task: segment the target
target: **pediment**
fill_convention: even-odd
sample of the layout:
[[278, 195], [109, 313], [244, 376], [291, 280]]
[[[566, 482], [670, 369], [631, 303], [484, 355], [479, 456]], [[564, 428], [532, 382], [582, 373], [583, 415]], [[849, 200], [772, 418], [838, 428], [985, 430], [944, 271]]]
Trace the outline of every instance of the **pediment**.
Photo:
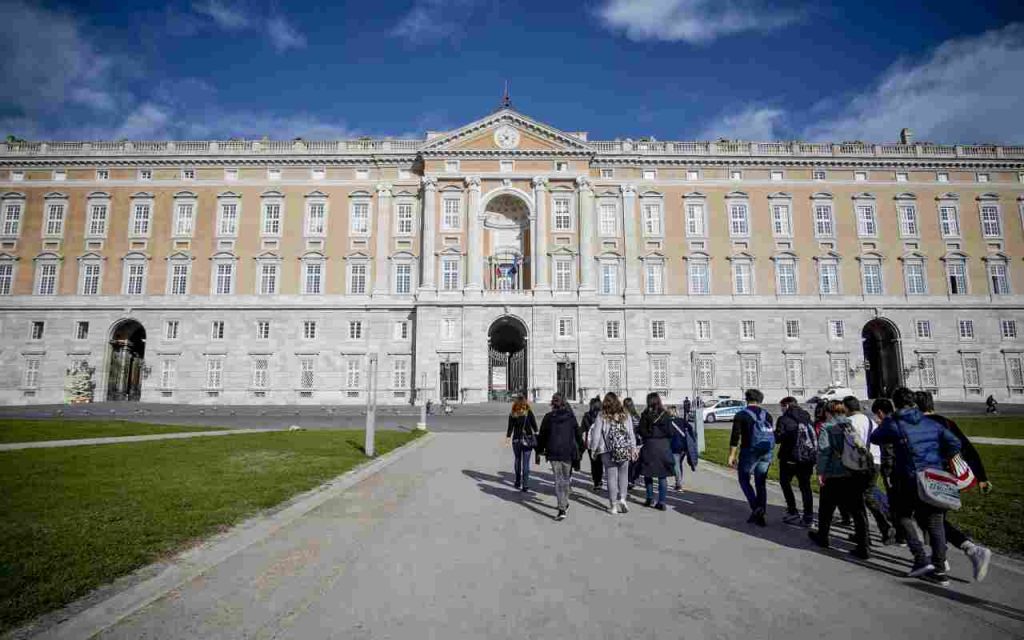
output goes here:
[[[536, 121], [510, 109], [502, 109], [486, 117], [435, 138], [426, 144], [422, 150], [426, 153], [440, 151], [485, 151], [532, 152], [542, 151], [559, 152], [591, 152], [591, 148], [587, 143], [577, 137]], [[514, 131], [515, 144], [499, 145], [495, 138], [495, 132], [506, 127]]]

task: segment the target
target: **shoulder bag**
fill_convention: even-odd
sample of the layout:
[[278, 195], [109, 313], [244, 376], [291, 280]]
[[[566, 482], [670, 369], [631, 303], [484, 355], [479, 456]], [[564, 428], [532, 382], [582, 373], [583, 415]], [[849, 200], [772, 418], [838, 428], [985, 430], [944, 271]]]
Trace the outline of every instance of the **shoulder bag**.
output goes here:
[[910, 456], [916, 472], [918, 496], [921, 501], [936, 508], [955, 511], [961, 508], [960, 490], [956, 476], [942, 469], [929, 469], [917, 470], [914, 453], [905, 430], [900, 420], [896, 419], [896, 423], [900, 431], [903, 443]]

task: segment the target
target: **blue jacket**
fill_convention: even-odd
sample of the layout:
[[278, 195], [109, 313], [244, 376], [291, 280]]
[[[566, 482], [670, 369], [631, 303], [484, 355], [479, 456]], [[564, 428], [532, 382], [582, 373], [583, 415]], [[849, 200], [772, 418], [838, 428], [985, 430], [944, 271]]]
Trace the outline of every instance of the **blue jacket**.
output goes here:
[[958, 438], [940, 423], [922, 414], [917, 408], [901, 410], [891, 417], [886, 418], [870, 435], [871, 444], [881, 445], [894, 445], [894, 473], [908, 479], [914, 478], [918, 470], [930, 469], [946, 469], [948, 460], [961, 451], [961, 444]]

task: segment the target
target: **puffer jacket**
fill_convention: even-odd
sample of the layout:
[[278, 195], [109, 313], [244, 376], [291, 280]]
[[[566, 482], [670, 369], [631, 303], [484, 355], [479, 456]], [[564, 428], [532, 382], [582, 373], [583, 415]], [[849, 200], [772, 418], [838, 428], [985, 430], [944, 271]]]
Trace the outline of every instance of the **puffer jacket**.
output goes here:
[[583, 450], [583, 443], [575, 415], [570, 408], [561, 408], [548, 413], [543, 417], [538, 438], [537, 456], [544, 455], [550, 461], [573, 462], [579, 461]]
[[842, 453], [845, 442], [844, 429], [853, 427], [848, 417], [840, 416], [826, 422], [819, 435], [818, 448], [817, 473], [826, 478], [848, 477], [852, 473], [842, 464]]
[[895, 416], [888, 418], [871, 433], [871, 443], [881, 446], [893, 444], [894, 462], [893, 473], [907, 479], [913, 479], [918, 471], [926, 469], [946, 469], [948, 460], [961, 451], [961, 442], [955, 435], [938, 422], [927, 417], [917, 409], [901, 409]]

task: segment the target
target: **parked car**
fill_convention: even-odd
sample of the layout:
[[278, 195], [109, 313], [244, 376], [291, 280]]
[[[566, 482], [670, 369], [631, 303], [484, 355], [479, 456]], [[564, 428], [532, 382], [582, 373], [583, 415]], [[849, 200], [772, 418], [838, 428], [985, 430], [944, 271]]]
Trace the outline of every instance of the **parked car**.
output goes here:
[[731, 421], [734, 416], [746, 406], [744, 401], [736, 399], [721, 399], [712, 402], [703, 409], [704, 422], [711, 423], [721, 421]]
[[808, 399], [808, 404], [816, 404], [821, 402], [825, 402], [833, 400], [841, 400], [848, 396], [854, 396], [856, 395], [853, 390], [847, 387], [840, 387], [830, 386], [818, 395]]

